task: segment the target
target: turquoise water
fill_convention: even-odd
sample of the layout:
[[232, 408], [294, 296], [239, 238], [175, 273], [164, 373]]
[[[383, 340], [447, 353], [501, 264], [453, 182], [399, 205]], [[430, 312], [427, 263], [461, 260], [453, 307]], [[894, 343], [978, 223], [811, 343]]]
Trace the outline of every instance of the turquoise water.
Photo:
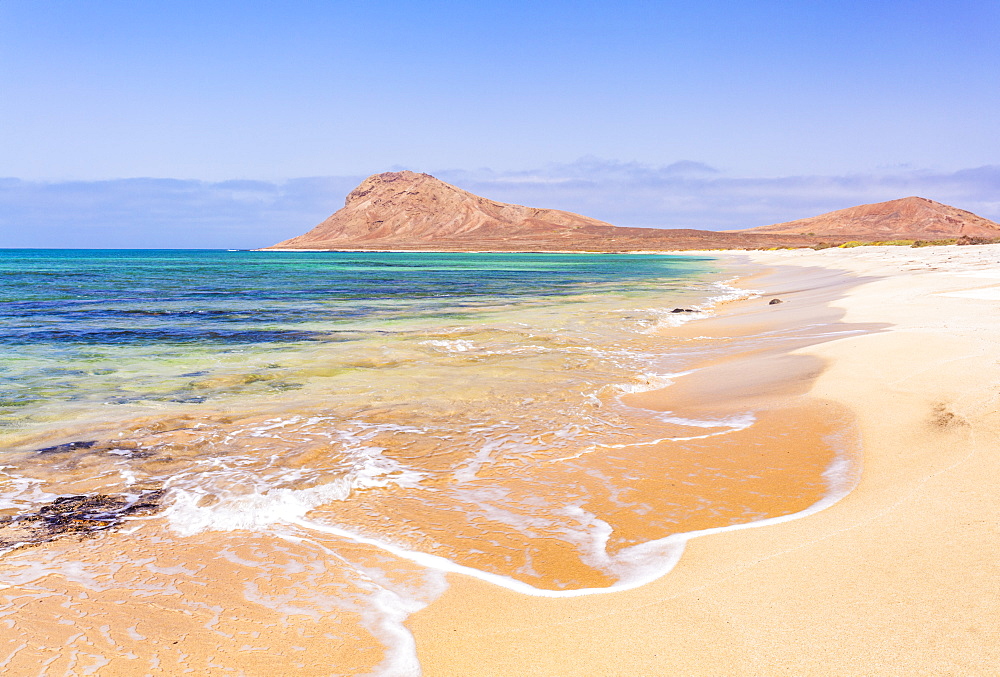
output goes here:
[[[0, 250], [0, 434], [24, 433], [68, 417], [104, 416], [105, 405], [193, 404], [300, 388], [311, 375], [281, 363], [321, 350], [328, 369], [359, 369], [379, 358], [371, 354], [375, 342], [447, 339], [469, 328], [490, 326], [518, 341], [517, 314], [528, 313], [521, 325], [547, 312], [538, 331], [560, 332], [584, 341], [616, 327], [600, 327], [601, 318], [573, 312], [591, 303], [620, 303], [620, 311], [645, 302], [662, 303], [671, 293], [678, 303], [708, 287], [701, 278], [712, 269], [708, 261], [691, 257], [531, 254], [317, 253], [190, 251]], [[612, 311], [602, 321], [615, 324], [626, 318]], [[655, 314], [633, 320], [655, 325]]]
[[[658, 389], [727, 342], [671, 337], [669, 328], [708, 315], [720, 300], [740, 298], [712, 259], [654, 255], [0, 250], [0, 533], [0, 575], [13, 590], [46, 596], [68, 579], [84, 591], [52, 619], [71, 614], [94, 647], [116, 637], [101, 653], [111, 661], [126, 645], [138, 656], [151, 650], [135, 639], [128, 613], [110, 621], [104, 596], [133, 593], [197, 620], [206, 608], [277, 655], [298, 641], [275, 630], [314, 617], [314, 637], [334, 638], [368, 668], [339, 668], [347, 675], [379, 665], [380, 674], [416, 674], [415, 653], [403, 619], [444, 590], [444, 571], [458, 571], [530, 594], [565, 595], [637, 584], [665, 570], [678, 550], [662, 539], [697, 528], [745, 523], [767, 516], [759, 507], [777, 496], [738, 456], [712, 446], [753, 426], [753, 412], [737, 412], [720, 420], [692, 420], [626, 405], [624, 394]], [[84, 524], [124, 523], [90, 540], [54, 539], [42, 528], [29, 534], [18, 519], [100, 496], [105, 513], [84, 515]], [[184, 630], [210, 646], [231, 647], [234, 630], [223, 632], [202, 620]], [[246, 598], [233, 608], [212, 580], [240, 580]], [[142, 502], [158, 504], [153, 513], [127, 513]], [[263, 626], [243, 617], [250, 611], [271, 619]]]

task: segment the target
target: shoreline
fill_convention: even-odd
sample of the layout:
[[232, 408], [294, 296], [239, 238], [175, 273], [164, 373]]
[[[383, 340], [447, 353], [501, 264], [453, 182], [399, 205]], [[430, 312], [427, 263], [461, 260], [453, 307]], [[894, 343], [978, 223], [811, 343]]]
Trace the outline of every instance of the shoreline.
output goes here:
[[[995, 412], [1000, 369], [994, 355], [1000, 319], [992, 302], [1000, 300], [1000, 247], [959, 247], [932, 251], [892, 249], [712, 253], [727, 280], [762, 294], [717, 296], [713, 315], [679, 316], [649, 342], [643, 384], [601, 397], [648, 413], [659, 430], [682, 419], [731, 427], [633, 443], [620, 435], [603, 440], [588, 467], [600, 473], [605, 453], [632, 446], [623, 491], [637, 492], [620, 505], [614, 497], [598, 510], [610, 530], [603, 546], [618, 582], [609, 588], [548, 590], [468, 568], [449, 558], [427, 563], [374, 540], [290, 518], [267, 533], [212, 531], [173, 540], [162, 517], [149, 516], [98, 539], [57, 543], [12, 557], [7, 624], [33, 619], [17, 637], [60, 637], [64, 618], [77, 616], [79, 631], [96, 622], [111, 623], [105, 652], [106, 674], [132, 674], [127, 662], [177, 654], [178, 668], [213, 664], [214, 656], [256, 674], [281, 668], [293, 648], [309, 674], [326, 674], [332, 666], [358, 675], [376, 664], [379, 642], [388, 649], [377, 669], [389, 674], [461, 675], [814, 674], [982, 674], [994, 659], [996, 614], [988, 593], [1000, 559], [991, 483], [1000, 466], [984, 453], [1000, 431]], [[368, 566], [393, 557], [392, 575], [411, 582], [372, 598], [378, 613], [358, 616], [323, 597], [344, 584], [325, 563], [349, 541], [348, 556]], [[227, 638], [250, 634], [272, 653], [239, 659]], [[941, 654], [920, 655], [943, 635], [962, 660], [940, 670]], [[936, 477], [963, 469], [970, 458], [979, 461], [964, 481], [927, 492]], [[138, 622], [146, 636], [161, 637], [166, 622], [179, 647], [135, 644]], [[654, 527], [639, 517], [652, 510], [657, 519], [692, 507], [712, 509]], [[252, 594], [207, 586], [210, 581], [243, 581]], [[26, 666], [34, 654], [17, 648], [6, 661]], [[708, 473], [675, 474], [694, 458]], [[738, 491], [738, 513], [717, 508]], [[134, 606], [133, 589], [157, 605]], [[916, 500], [932, 500], [931, 509], [910, 510]], [[290, 594], [301, 612], [278, 602]], [[36, 596], [49, 607], [42, 609], [23, 601]], [[857, 475], [859, 440], [865, 473]], [[658, 363], [657, 351], [679, 358]], [[680, 443], [671, 457], [664, 440]], [[124, 659], [115, 647], [135, 649]]]
[[[305, 529], [327, 534], [372, 547], [431, 570], [464, 576], [526, 596], [548, 598], [567, 598], [611, 594], [638, 588], [669, 574], [680, 559], [688, 541], [702, 536], [770, 525], [801, 518], [826, 508], [846, 496], [856, 482], [842, 454], [850, 454], [850, 450], [844, 449], [819, 472], [829, 484], [817, 499], [795, 511], [753, 521], [681, 531], [668, 536], [645, 541], [623, 551], [630, 551], [624, 559], [653, 559], [657, 564], [644, 567], [645, 571], [635, 578], [622, 579], [609, 586], [557, 589], [538, 587], [508, 575], [495, 573], [461, 564], [451, 559], [394, 545], [390, 540], [370, 538], [348, 530], [303, 522], [292, 522]], [[755, 315], [761, 312], [762, 298], [748, 287], [757, 276], [776, 276], [773, 270], [762, 273], [743, 271], [747, 264], [728, 262], [741, 274], [718, 283], [743, 295], [729, 299], [717, 297], [710, 298], [711, 314], [671, 327], [668, 335], [693, 337], [706, 331], [706, 326], [723, 325], [738, 342], [747, 338], [744, 331], [734, 330], [730, 317], [743, 311]], [[737, 396], [716, 394], [712, 411], [696, 411], [698, 398], [687, 397], [679, 406], [674, 394], [678, 388], [676, 383], [666, 387], [621, 394], [620, 398], [630, 406], [653, 413], [663, 410], [681, 419], [707, 417], [727, 418], [748, 400], [745, 392]], [[803, 416], [809, 409], [800, 402], [789, 403], [794, 395], [783, 392], [776, 396], [765, 394], [754, 398], [754, 404], [763, 415], [790, 412]], [[812, 321], [832, 328], [840, 325], [833, 312], [816, 304], [816, 298], [808, 315]], [[743, 367], [749, 364], [760, 370], [770, 370], [760, 358], [747, 357], [750, 348], [743, 347], [727, 360]], [[690, 373], [698, 372], [695, 382], [717, 382], [717, 376], [701, 376], [719, 363], [717, 356], [707, 363], [694, 366]], [[823, 289], [819, 296], [826, 297], [855, 282], [840, 275], [838, 282]], [[806, 345], [823, 340], [797, 331], [791, 338], [796, 344]], [[783, 355], [790, 350], [787, 346], [781, 345], [766, 352]], [[622, 443], [622, 447], [645, 446], [656, 443]], [[803, 434], [793, 438], [805, 444], [812, 442]], [[772, 432], [764, 425], [759, 434], [766, 438]], [[669, 405], [661, 403], [663, 392], [671, 396]], [[790, 383], [796, 379], [781, 374], [778, 380]], [[846, 331], [871, 331], [866, 327]], [[779, 277], [787, 285], [787, 274]], [[762, 404], [762, 399], [773, 400]]]
[[[385, 248], [355, 249], [272, 248], [263, 248], [240, 250], [225, 250], [229, 251], [264, 252], [300, 252], [323, 253], [405, 253], [494, 254], [580, 254], [591, 255], [598, 254], [621, 255], [662, 255], [683, 256], [689, 253], [685, 250], [597, 250], [513, 249], [509, 250], [503, 249], [398, 249]], [[689, 250], [699, 255], [712, 255], [722, 253], [743, 252], [747, 250]]]
[[[792, 353], [825, 361], [808, 394], [852, 409], [863, 441], [864, 471], [856, 488], [837, 503], [803, 518], [691, 539], [673, 571], [646, 586], [618, 594], [563, 600], [527, 598], [450, 575], [450, 590], [409, 620], [425, 674], [559, 674], [563, 675], [628, 674], [986, 674], [998, 655], [997, 612], [988, 598], [1000, 552], [995, 542], [997, 509], [977, 481], [1000, 463], [978, 453], [981, 430], [991, 440], [1000, 425], [986, 402], [993, 402], [1000, 370], [989, 356], [1000, 326], [996, 311], [983, 313], [984, 300], [999, 299], [996, 276], [972, 277], [997, 268], [1000, 246], [917, 249], [890, 247], [843, 250], [710, 253], [722, 257], [737, 255], [759, 266], [820, 267], [866, 277], [835, 302], [849, 321], [892, 324], [887, 331], [847, 336], [795, 349]], [[913, 508], [915, 503], [933, 503], [939, 529], [927, 529], [928, 514]], [[934, 536], [957, 530], [963, 532], [962, 548]], [[977, 496], [975, 503], [954, 500], [956, 496]]]
[[[281, 570], [285, 555], [293, 557], [288, 568], [295, 568], [295, 561], [314, 562], [314, 557], [335, 559], [342, 550], [366, 566], [378, 567], [387, 550], [374, 539], [359, 539], [356, 534], [325, 532], [283, 513], [278, 530], [268, 528], [265, 534], [254, 533], [255, 525], [247, 515], [236, 510], [221, 514], [226, 520], [230, 515], [247, 520], [247, 530], [237, 526], [233, 533], [227, 533], [228, 526], [203, 534], [192, 533], [179, 538], [170, 524], [187, 522], [198, 525], [196, 517], [182, 511], [178, 517], [171, 511], [124, 523], [120, 529], [104, 531], [100, 538], [79, 540], [67, 538], [34, 549], [11, 553], [4, 579], [10, 582], [3, 595], [9, 601], [8, 623], [18, 622], [21, 628], [14, 638], [31, 646], [47, 647], [61, 635], [59, 624], [68, 617], [77, 617], [75, 629], [86, 632], [84, 641], [94, 646], [93, 661], [112, 661], [101, 671], [110, 674], [129, 674], [129, 660], [134, 668], [147, 660], [153, 662], [174, 652], [170, 647], [135, 644], [136, 621], [145, 629], [139, 634], [158, 636], [157, 628], [168, 622], [172, 624], [171, 633], [180, 641], [177, 658], [193, 669], [210, 663], [215, 653], [228, 648], [225, 638], [216, 637], [211, 625], [224, 622], [230, 635], [260, 633], [253, 638], [270, 647], [275, 659], [281, 659], [290, 642], [287, 638], [276, 638], [273, 629], [284, 622], [287, 606], [276, 602], [283, 596], [298, 593], [318, 595], [319, 601], [301, 600], [303, 610], [314, 611], [315, 625], [297, 628], [303, 635], [292, 642], [304, 652], [302, 658], [316, 661], [329, 660], [332, 650], [323, 640], [323, 632], [338, 623], [347, 626], [352, 612], [322, 599], [321, 591], [344, 585], [332, 568], [325, 568], [326, 576], [313, 575], [309, 566], [305, 568], [308, 584], [289, 585], [288, 570]], [[408, 648], [413, 639], [401, 624], [406, 614], [425, 603], [424, 596], [434, 596], [438, 579], [442, 585], [444, 578], [433, 564], [426, 571], [405, 557], [391, 565], [392, 574], [423, 581], [423, 590], [413, 594], [405, 589], [398, 595], [391, 585], [374, 597], [369, 607], [362, 606], [356, 637], [344, 643], [336, 662], [345, 671], [365, 672], [366, 661], [378, 651], [380, 642], [388, 648], [380, 667], [386, 674], [395, 674], [391, 668], [416, 653]], [[131, 446], [134, 431], [127, 432], [123, 450], [113, 441], [106, 445], [98, 441], [113, 437], [113, 429], [102, 434], [74, 435], [65, 439], [46, 440], [23, 450], [29, 455], [48, 447], [74, 453], [64, 457], [50, 456], [53, 462], [68, 467], [77, 462], [98, 461], [98, 452], [117, 466], [145, 443], [145, 437]], [[661, 318], [668, 324], [694, 319], [694, 315], [664, 315], [671, 307], [661, 307], [662, 294], [657, 291], [635, 308], [639, 314], [634, 318], [622, 318], [636, 322], [636, 336], [644, 336], [633, 348], [649, 347], [648, 356], [654, 356], [661, 341], [651, 329], [661, 325]], [[607, 400], [619, 400], [623, 393], [642, 398], [648, 387], [660, 382], [656, 377], [676, 370], [669, 365], [646, 361], [632, 363], [635, 368], [625, 380], [600, 381], [598, 391]], [[689, 302], [706, 311], [714, 304], [740, 297], [714, 272], [694, 287]], [[180, 438], [178, 446], [167, 450], [171, 456], [182, 457], [186, 449], [184, 437], [202, 421], [173, 418], [164, 429], [153, 431], [157, 444], [167, 444], [175, 437]], [[635, 529], [636, 524], [625, 524], [623, 529], [614, 529], [616, 538], [625, 531], [626, 537], [608, 548], [612, 557], [617, 553], [628, 554], [628, 546], [639, 540], [656, 540], [658, 535], [670, 532], [670, 524], [642, 539], [644, 532]], [[241, 602], [239, 585], [230, 590], [198, 589], [210, 580], [240, 582], [269, 590], [273, 601], [269, 604], [265, 595], [263, 608], [257, 608], [260, 598], [254, 590]], [[649, 571], [647, 560], [636, 564], [623, 557], [613, 575], [643, 583]], [[38, 655], [34, 648], [21, 650], [12, 644], [7, 648], [13, 651], [6, 666], [13, 671], [25, 670]], [[72, 600], [67, 608], [39, 610], [22, 601], [32, 595], [50, 595], [53, 600]], [[573, 548], [571, 557], [555, 556], [544, 565], [561, 575], [565, 564], [577, 561], [577, 551]], [[128, 601], [131, 586], [143, 589], [142, 595], [150, 604], [140, 608]], [[198, 627], [199, 610], [217, 608], [215, 622]], [[580, 566], [582, 587], [597, 587], [602, 573], [599, 569], [593, 579], [582, 577], [588, 574]], [[105, 633], [101, 641], [92, 622], [102, 619], [116, 639]], [[596, 446], [618, 447], [623, 438], [615, 434]], [[261, 507], [270, 509], [274, 505], [261, 506], [254, 500], [241, 504], [255, 515]], [[93, 493], [87, 484], [63, 491], [82, 495]], [[661, 424], [654, 420], [649, 431], [655, 436], [666, 435]], [[712, 524], [728, 524], [729, 514], [722, 510]], [[653, 447], [640, 443], [632, 446], [642, 457]], [[624, 305], [612, 303], [611, 316], [616, 321]], [[660, 569], [671, 564], [651, 555], [652, 564]], [[160, 426], [152, 418], [136, 423], [145, 431], [147, 424]], [[282, 487], [273, 496], [275, 505], [287, 494]], [[256, 419], [248, 422], [237, 416], [241, 426], [269, 422]], [[693, 438], [668, 436], [654, 442], [684, 440]], [[702, 430], [696, 427], [679, 433], [700, 436]], [[119, 553], [126, 553], [136, 564], [121, 562]], [[659, 312], [647, 316], [647, 299]], [[124, 658], [115, 646], [134, 649]], [[211, 507], [218, 498], [209, 494], [205, 507]], [[248, 665], [235, 658], [226, 660], [229, 665]], [[122, 481], [134, 486], [135, 479], [122, 474]], [[552, 459], [555, 468], [571, 457]], [[67, 646], [76, 640], [77, 634], [64, 637]], [[338, 630], [342, 638], [353, 631], [345, 627]], [[186, 591], [173, 600], [169, 590]], [[266, 549], [272, 554], [261, 562], [262, 551]], [[692, 354], [702, 354], [701, 347], [694, 345]], [[618, 498], [613, 497], [602, 505], [605, 509]], [[200, 498], [197, 505], [186, 501], [185, 506], [202, 507]], [[650, 439], [644, 432], [632, 439]], [[619, 340], [630, 340], [625, 334], [618, 332]], [[313, 673], [326, 674], [320, 665]], [[725, 438], [737, 436], [724, 429]], [[473, 526], [472, 534], [479, 537], [478, 527]], [[212, 421], [228, 426], [233, 421]], [[273, 520], [269, 513], [265, 513], [264, 520]], [[694, 527], [673, 530], [688, 532]], [[29, 626], [23, 625], [28, 617], [32, 619]], [[443, 561], [447, 568], [451, 568], [451, 561]], [[571, 590], [570, 595], [587, 594]], [[611, 348], [625, 345], [616, 341]], [[614, 511], [604, 511], [617, 519]], [[163, 604], [171, 610], [163, 614]], [[598, 537], [604, 532], [591, 530]], [[131, 583], [119, 585], [131, 577]], [[302, 491], [311, 496], [308, 487]], [[557, 479], [558, 470], [551, 475]], [[349, 657], [352, 650], [358, 655]]]

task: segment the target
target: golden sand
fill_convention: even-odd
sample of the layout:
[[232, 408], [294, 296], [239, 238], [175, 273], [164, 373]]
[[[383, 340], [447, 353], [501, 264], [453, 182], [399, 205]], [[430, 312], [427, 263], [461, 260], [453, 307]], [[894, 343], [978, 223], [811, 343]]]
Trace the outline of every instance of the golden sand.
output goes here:
[[[844, 499], [821, 512], [780, 524], [724, 532], [693, 539], [673, 571], [645, 587], [613, 594], [563, 599], [528, 597], [456, 575], [449, 576], [450, 588], [440, 599], [410, 619], [425, 675], [992, 675], [1000, 658], [1000, 608], [995, 591], [1000, 570], [1000, 471], [998, 398], [1000, 378], [1000, 246], [918, 248], [882, 247], [746, 254], [754, 263], [794, 267], [796, 274], [753, 281], [785, 302], [772, 309], [795, 324], [828, 282], [830, 270], [850, 270], [860, 283], [832, 302], [849, 324], [886, 325], [884, 331], [842, 337], [796, 348], [791, 356], [825, 363], [815, 380], [798, 378], [811, 397], [850, 409], [863, 443], [863, 472], [858, 486]], [[765, 378], [745, 396], [766, 397], [771, 386]], [[755, 323], [752, 313], [738, 321]]]
[[[997, 403], [1000, 247], [985, 247], [893, 248], [733, 254], [735, 264], [749, 256], [752, 270], [769, 269], [743, 282], [764, 296], [731, 304], [718, 317], [673, 329], [672, 335], [739, 344], [665, 390], [628, 396], [631, 404], [685, 416], [713, 417], [752, 407], [758, 417], [755, 426], [688, 445], [705, 472], [667, 495], [687, 520], [676, 532], [730, 525], [742, 516], [692, 511], [692, 505], [732, 491], [762, 516], [793, 513], [813, 505], [828, 488], [817, 479], [832, 460], [832, 448], [851, 449], [856, 434], [863, 444], [863, 473], [855, 490], [825, 510], [792, 521], [707, 535], [691, 540], [674, 570], [643, 588], [560, 599], [528, 596], [463, 575], [448, 574], [449, 589], [407, 621], [425, 675], [993, 675], [1000, 650], [1000, 620], [994, 590], [1000, 564], [1000, 505], [994, 489], [1000, 476]], [[157, 521], [150, 519], [138, 540], [125, 530], [82, 541], [60, 541], [6, 556], [7, 587], [0, 590], [1, 661], [7, 674], [201, 674], [296, 675], [363, 674], [384, 661], [384, 636], [341, 603], [353, 582], [339, 578], [323, 535], [289, 528], [283, 540], [240, 532], [156, 537]], [[610, 550], [657, 537], [646, 520], [600, 505], [615, 530]], [[556, 577], [583, 585], [607, 584], [554, 542], [545, 559]], [[632, 489], [657, 511], [669, 512], [661, 479], [640, 472]], [[749, 350], [737, 339], [763, 331], [780, 333], [780, 343]], [[421, 579], [421, 566], [394, 559], [389, 568], [399, 580]], [[371, 546], [355, 544], [351, 557], [374, 564], [392, 557]], [[441, 529], [464, 530], [461, 515], [440, 515]], [[66, 563], [81, 562], [77, 579]], [[106, 580], [87, 578], [98, 569]]]

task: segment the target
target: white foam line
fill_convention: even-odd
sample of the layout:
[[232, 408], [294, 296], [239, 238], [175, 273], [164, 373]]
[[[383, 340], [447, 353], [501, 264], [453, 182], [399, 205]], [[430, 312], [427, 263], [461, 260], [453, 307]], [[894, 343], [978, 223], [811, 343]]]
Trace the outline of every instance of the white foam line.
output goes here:
[[[671, 437], [665, 437], [647, 441], [642, 441], [607, 444], [599, 444], [594, 446], [593, 451], [598, 448], [613, 449], [642, 446], [653, 446], [663, 442], [672, 441], [688, 441], [708, 438], [715, 436], [727, 434], [741, 430], [742, 428], [728, 428], [716, 432], [693, 436]], [[569, 460], [567, 459], [558, 459], [561, 460]]]
[[698, 370], [693, 369], [685, 371], [665, 373], [649, 372], [640, 375], [646, 381], [642, 383], [614, 384], [612, 387], [619, 391], [619, 397], [617, 398], [620, 402], [622, 395], [650, 392], [667, 388], [674, 383], [676, 379], [693, 373]]
[[663, 422], [688, 427], [711, 428], [728, 428], [734, 431], [744, 430], [756, 422], [756, 416], [751, 412], [735, 415], [720, 419], [692, 419], [675, 416], [669, 411], [660, 411], [642, 408], [641, 410], [648, 412], [655, 418]]
[[569, 461], [600, 450], [607, 449], [618, 449], [631, 447], [652, 446], [665, 442], [672, 441], [688, 441], [702, 439], [736, 432], [745, 428], [726, 427], [728, 428], [716, 432], [693, 436], [673, 437], [666, 437], [645, 441], [636, 441], [620, 443], [610, 443], [596, 444], [586, 448], [575, 454], [568, 456], [545, 460], [545, 464]]
[[448, 573], [464, 574], [518, 592], [534, 596], [555, 597], [567, 597], [606, 592], [610, 592], [611, 588], [598, 588], [563, 591], [554, 591], [536, 588], [528, 584], [508, 577], [479, 570], [459, 564], [440, 556], [409, 550], [378, 540], [358, 535], [344, 529], [296, 519], [290, 522], [305, 529], [322, 532], [346, 538], [355, 542], [373, 546], [428, 568]]
[[[347, 559], [320, 543], [291, 534], [277, 533], [278, 537], [296, 543], [310, 543], [340, 561], [363, 579], [370, 588], [372, 605], [380, 615], [374, 620], [362, 613], [363, 625], [384, 642], [386, 650], [384, 660], [368, 675], [421, 675], [415, 640], [412, 634], [403, 624], [408, 616], [427, 606], [428, 601], [415, 598], [409, 598], [375, 580], [362, 568], [352, 565]], [[438, 596], [444, 591], [445, 583], [438, 591]]]
[[[373, 546], [422, 566], [447, 573], [463, 574], [528, 596], [555, 598], [565, 598], [617, 592], [634, 589], [647, 584], [669, 573], [680, 559], [687, 541], [694, 538], [743, 529], [762, 527], [804, 518], [834, 505], [849, 493], [856, 483], [855, 477], [849, 486], [835, 487], [822, 499], [803, 511], [747, 523], [674, 534], [667, 537], [624, 549], [616, 555], [614, 562], [623, 564], [636, 563], [656, 558], [655, 564], [640, 566], [643, 571], [633, 578], [602, 588], [587, 588], [568, 590], [550, 590], [536, 587], [509, 577], [462, 565], [440, 556], [410, 550], [372, 538], [361, 536], [347, 530], [295, 518], [288, 522], [304, 528], [346, 538], [355, 542]], [[846, 460], [834, 461], [825, 474], [829, 477], [843, 473]]]

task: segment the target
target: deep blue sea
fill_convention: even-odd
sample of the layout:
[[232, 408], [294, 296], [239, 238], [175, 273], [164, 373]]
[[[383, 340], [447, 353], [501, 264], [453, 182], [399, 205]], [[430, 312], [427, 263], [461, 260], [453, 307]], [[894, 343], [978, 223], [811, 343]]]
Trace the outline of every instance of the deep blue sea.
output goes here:
[[[522, 326], [541, 318], [537, 332], [567, 332], [589, 342], [588, 332], [614, 331], [621, 320], [652, 326], [659, 320], [660, 303], [682, 302], [712, 288], [703, 277], [713, 269], [709, 261], [688, 257], [533, 254], [327, 253], [111, 250], [0, 250], [0, 422], [3, 433], [17, 435], [45, 425], [63, 404], [65, 417], [86, 419], [104, 414], [102, 405], [161, 402], [200, 403], [236, 394], [237, 386], [228, 382], [241, 375], [266, 380], [276, 387], [310, 378], [286, 363], [324, 345], [327, 367], [372, 359], [373, 344], [464, 336], [482, 331], [510, 332], [523, 312]], [[644, 317], [623, 318], [622, 311], [647, 305], [636, 312]], [[599, 316], [591, 315], [587, 305], [597, 303]], [[261, 386], [243, 388], [251, 398]], [[228, 381], [213, 386], [212, 376]]]
[[685, 289], [685, 283], [712, 269], [708, 261], [693, 257], [606, 255], [416, 253], [320, 253], [176, 250], [0, 250], [0, 345], [115, 345], [213, 343], [219, 346], [332, 339], [340, 329], [353, 330], [357, 323], [402, 322], [436, 316], [461, 321], [483, 308], [493, 308], [500, 299], [509, 305], [567, 300], [585, 293], [661, 293]]

